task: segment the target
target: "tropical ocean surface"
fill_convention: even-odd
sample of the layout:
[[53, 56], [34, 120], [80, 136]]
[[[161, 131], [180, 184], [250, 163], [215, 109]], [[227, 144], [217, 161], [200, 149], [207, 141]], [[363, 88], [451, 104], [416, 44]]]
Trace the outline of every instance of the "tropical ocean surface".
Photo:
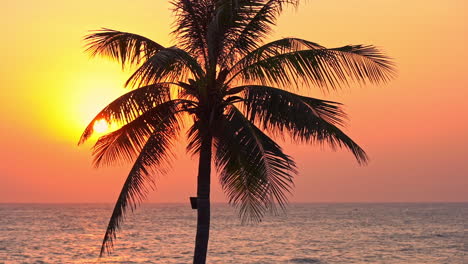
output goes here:
[[[263, 223], [252, 226], [242, 226], [233, 208], [220, 204], [215, 204], [212, 213], [212, 227], [208, 258], [208, 263], [396, 263], [468, 263], [468, 203], [440, 203], [436, 204], [289, 204], [287, 215], [267, 217]], [[0, 204], [0, 263], [96, 263], [101, 241], [113, 205], [97, 204]], [[186, 204], [150, 204], [141, 206], [134, 214], [129, 214], [115, 247], [115, 253], [110, 257], [102, 259], [99, 263], [191, 263], [194, 243], [196, 212]]]

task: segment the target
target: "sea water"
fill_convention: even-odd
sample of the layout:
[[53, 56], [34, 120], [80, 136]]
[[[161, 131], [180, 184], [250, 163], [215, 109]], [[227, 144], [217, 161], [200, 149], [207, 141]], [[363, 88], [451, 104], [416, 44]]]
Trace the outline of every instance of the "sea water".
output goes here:
[[[208, 263], [372, 263], [452, 263], [457, 264], [468, 263], [467, 203], [414, 204], [290, 204], [285, 215], [266, 217], [262, 223], [254, 225], [242, 225], [234, 209], [222, 204], [213, 204], [208, 259]], [[109, 204], [0, 204], [0, 263], [191, 263], [196, 229], [196, 211], [190, 209], [189, 204], [146, 204], [129, 214], [119, 235], [112, 255], [98, 260], [100, 246], [113, 206]]]

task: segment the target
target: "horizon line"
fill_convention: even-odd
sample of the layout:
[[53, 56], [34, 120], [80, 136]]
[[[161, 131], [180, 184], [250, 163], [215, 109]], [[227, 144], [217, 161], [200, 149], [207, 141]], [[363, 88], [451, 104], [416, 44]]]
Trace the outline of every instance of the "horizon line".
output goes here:
[[[468, 203], [468, 199], [467, 201], [345, 201], [323, 201], [305, 202], [301, 201], [295, 202], [290, 202], [286, 205], [299, 204], [433, 204], [464, 203]], [[26, 205], [43, 204], [57, 205], [64, 204], [76, 205], [83, 204], [115, 204], [115, 202], [1, 202], [0, 200], [0, 205], [15, 204], [21, 205], [22, 204]], [[140, 206], [144, 205], [159, 204], [186, 204], [190, 205], [189, 201], [185, 202], [143, 202], [138, 205]], [[229, 205], [229, 202], [210, 202], [213, 204], [218, 204]]]

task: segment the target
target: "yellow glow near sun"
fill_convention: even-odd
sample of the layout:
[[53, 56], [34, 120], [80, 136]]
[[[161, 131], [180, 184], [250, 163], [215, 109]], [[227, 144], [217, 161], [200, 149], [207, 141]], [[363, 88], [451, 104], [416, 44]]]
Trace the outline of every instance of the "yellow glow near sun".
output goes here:
[[93, 126], [94, 131], [98, 133], [103, 133], [107, 131], [109, 127], [108, 124], [105, 119], [100, 119], [95, 122]]
[[[58, 83], [53, 86], [58, 88], [56, 93], [57, 97], [52, 101], [56, 102], [43, 112], [47, 113], [59, 113], [55, 115], [48, 114], [48, 118], [52, 121], [52, 126], [58, 127], [57, 131], [61, 137], [65, 137], [73, 141], [77, 141], [81, 136], [84, 130], [100, 111], [117, 98], [130, 90], [123, 87], [128, 73], [119, 73], [120, 68], [111, 67], [104, 62], [85, 64], [88, 68], [95, 71], [89, 73], [85, 72], [75, 72], [73, 75], [69, 74], [58, 80]], [[108, 123], [104, 120], [96, 120], [92, 126], [95, 134], [89, 141], [91, 143], [96, 141], [102, 134], [110, 132], [119, 128], [118, 125], [113, 122]], [[67, 86], [67, 90], [62, 88]]]

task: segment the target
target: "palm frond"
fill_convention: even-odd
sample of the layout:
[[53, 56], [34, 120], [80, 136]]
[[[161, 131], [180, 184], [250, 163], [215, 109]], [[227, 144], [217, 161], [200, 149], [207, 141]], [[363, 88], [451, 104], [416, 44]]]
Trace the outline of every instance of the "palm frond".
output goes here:
[[288, 87], [292, 86], [297, 87], [303, 84], [308, 86], [312, 85], [327, 89], [334, 89], [347, 85], [352, 81], [363, 84], [368, 82], [375, 84], [387, 82], [395, 76], [394, 66], [392, 61], [374, 46], [352, 45], [331, 49], [326, 49], [315, 43], [295, 38], [287, 38], [266, 44], [241, 59], [231, 70], [230, 80], [240, 80], [247, 83], [258, 82], [264, 85], [268, 85]]
[[201, 148], [200, 121], [195, 119], [193, 120], [193, 124], [187, 131], [187, 137], [188, 143], [186, 149], [187, 153], [194, 155], [199, 153]]
[[209, 22], [207, 26], [206, 41], [207, 52], [208, 56], [208, 60], [207, 67], [209, 64], [211, 69], [216, 69], [213, 66], [217, 65], [218, 61], [221, 59], [220, 55], [224, 48], [224, 43], [229, 33], [230, 29], [234, 28], [238, 25], [239, 15], [239, 8], [234, 8], [233, 4], [237, 4], [240, 2], [246, 2], [244, 1], [220, 0], [216, 2], [215, 7], [215, 11], [212, 18]]
[[132, 75], [127, 81], [125, 85], [137, 86], [148, 85], [148, 84], [164, 82], [174, 82], [185, 81], [191, 78], [201, 78], [204, 74], [203, 70], [196, 60], [183, 50], [176, 47], [169, 47], [161, 50], [142, 64]]
[[180, 120], [178, 120], [178, 113], [186, 111], [190, 103], [185, 100], [176, 99], [162, 103], [147, 111], [134, 120], [115, 131], [100, 137], [93, 148], [94, 164], [97, 167], [104, 165], [111, 165], [117, 162], [131, 161], [139, 154], [148, 138], [156, 131], [164, 128], [166, 130], [170, 128], [172, 133], [179, 133], [179, 128]]
[[169, 84], [165, 83], [158, 83], [136, 89], [121, 96], [112, 102], [99, 112], [88, 125], [84, 131], [80, 139], [78, 144], [81, 144], [91, 137], [94, 132], [94, 123], [104, 118], [110, 124], [115, 123], [119, 125], [125, 124], [133, 120], [145, 112], [159, 104], [163, 103], [170, 100]]
[[176, 20], [172, 34], [175, 35], [178, 42], [181, 47], [194, 55], [197, 59], [202, 58], [206, 63], [208, 60], [206, 37], [208, 24], [212, 19], [214, 11], [214, 5], [213, 1], [187, 0], [177, 0], [172, 1], [173, 9], [176, 19]]
[[90, 53], [93, 56], [99, 55], [112, 58], [121, 63], [122, 67], [124, 67], [128, 64], [133, 65], [139, 65], [142, 59], [148, 59], [165, 47], [149, 39], [139, 35], [105, 28], [100, 29], [102, 30], [97, 30], [90, 34], [84, 37], [86, 44], [86, 51]]
[[237, 77], [240, 73], [247, 65], [251, 65], [257, 62], [264, 60], [287, 53], [291, 51], [313, 49], [325, 49], [325, 47], [319, 45], [319, 44], [305, 40], [297, 38], [282, 38], [265, 44], [253, 50], [246, 54], [235, 63], [229, 70], [228, 78], [230, 78], [228, 83]]
[[174, 84], [178, 86], [182, 89], [179, 90], [179, 94], [178, 94], [180, 98], [186, 98], [190, 100], [193, 100], [198, 101], [199, 99], [200, 94], [199, 93], [199, 88], [191, 79], [188, 81], [192, 83], [180, 82]]
[[227, 54], [224, 54], [225, 60], [228, 64], [229, 63], [236, 59], [234, 57], [245, 55], [256, 49], [263, 40], [272, 30], [272, 26], [274, 26], [278, 17], [282, 11], [285, 5], [297, 6], [299, 1], [297, 0], [272, 0], [264, 1], [237, 1], [243, 4], [238, 4], [239, 22], [233, 25], [233, 26], [226, 38], [224, 47]]
[[128, 207], [133, 211], [139, 203], [145, 199], [150, 188], [154, 188], [154, 178], [150, 175], [157, 172], [164, 173], [164, 170], [158, 170], [159, 166], [164, 162], [168, 162], [168, 152], [170, 148], [173, 134], [170, 129], [163, 131], [161, 128], [160, 132], [153, 133], [144, 146], [134, 164], [123, 186], [115, 206], [106, 231], [101, 248], [100, 257], [106, 252], [110, 254], [113, 248], [114, 241], [116, 238], [116, 234], [124, 220], [124, 217]]
[[215, 163], [221, 174], [220, 178], [221, 184], [229, 199], [230, 203], [238, 208], [243, 221], [260, 221], [265, 212], [269, 210], [276, 211], [276, 204], [283, 208], [287, 200], [286, 194], [292, 186], [292, 174], [296, 174], [295, 164], [289, 156], [283, 153], [282, 149], [272, 140], [252, 123], [244, 117], [240, 111], [233, 106], [229, 106], [227, 114], [219, 122], [214, 137], [216, 150]]
[[215, 65], [220, 61], [224, 60], [224, 54], [231, 45], [230, 44], [236, 36], [240, 34], [240, 31], [253, 15], [254, 16], [258, 9], [262, 7], [264, 0], [220, 0], [216, 1], [215, 10], [212, 20], [208, 23], [206, 38], [208, 54], [210, 65]]
[[275, 40], [258, 47], [246, 54], [241, 58], [237, 62], [231, 69], [231, 73], [234, 73], [238, 71], [246, 65], [249, 65], [261, 60], [262, 60], [288, 52], [297, 50], [314, 49], [326, 49], [326, 48], [316, 43], [298, 38], [283, 38], [281, 39]]
[[336, 126], [344, 125], [345, 114], [341, 108], [339, 103], [312, 98], [298, 95], [276, 88], [265, 86], [253, 86], [244, 87], [244, 98], [243, 102], [246, 114], [251, 121], [258, 124], [264, 129], [273, 133], [282, 135], [287, 134], [291, 135], [294, 141], [300, 141], [308, 143], [325, 143], [334, 149], [344, 147], [351, 151], [359, 164], [365, 164], [368, 159], [367, 155], [363, 149]]

